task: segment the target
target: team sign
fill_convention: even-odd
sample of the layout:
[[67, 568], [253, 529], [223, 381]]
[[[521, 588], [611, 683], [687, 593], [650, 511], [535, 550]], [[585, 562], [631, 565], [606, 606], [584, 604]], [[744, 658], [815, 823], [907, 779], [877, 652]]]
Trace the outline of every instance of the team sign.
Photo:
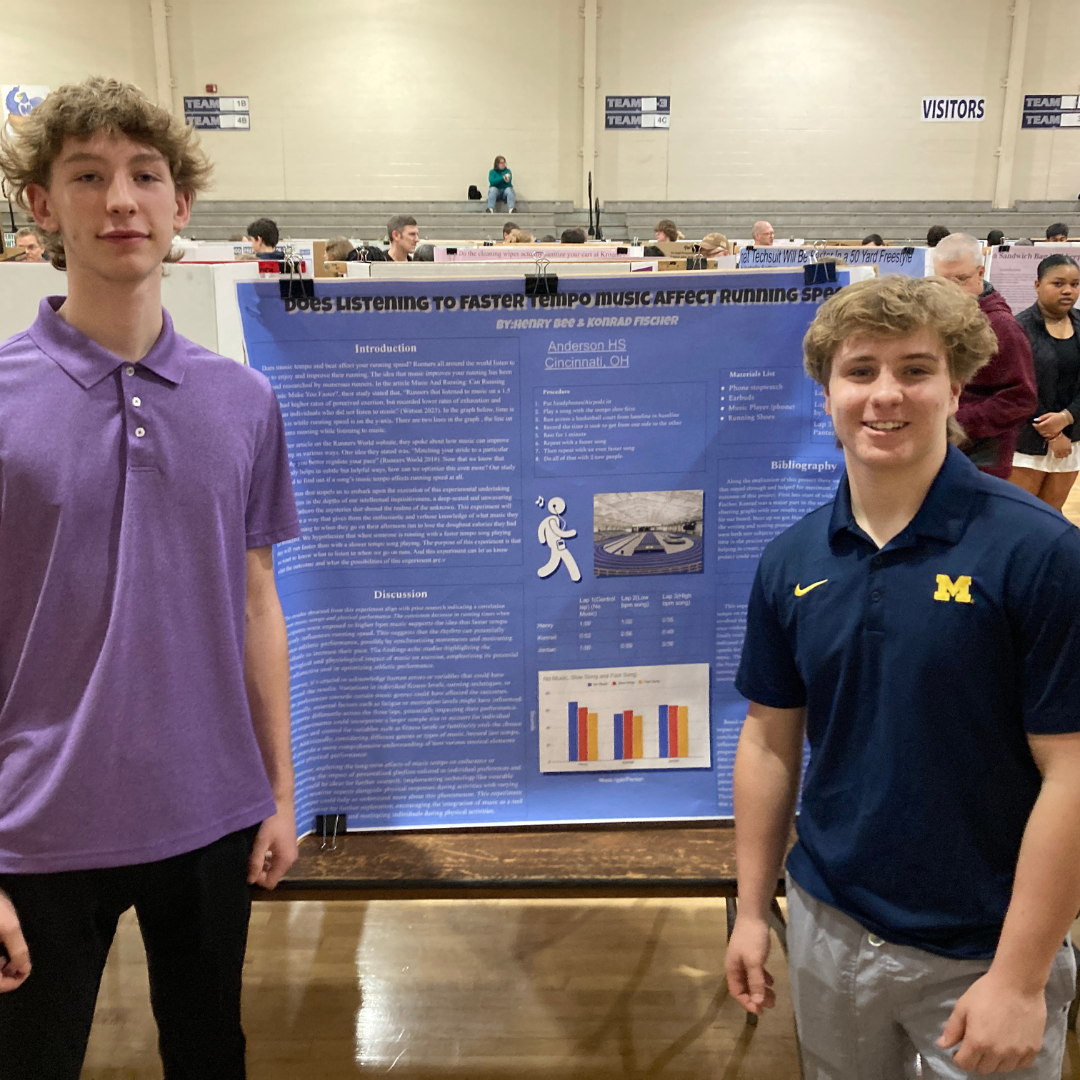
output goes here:
[[608, 95], [605, 99], [605, 126], [609, 129], [669, 129], [671, 103], [670, 96], [630, 96]]
[[1069, 128], [1080, 129], [1080, 95], [1025, 95], [1022, 122], [1023, 128]]
[[985, 116], [985, 97], [923, 97], [922, 102], [922, 121], [982, 121]]

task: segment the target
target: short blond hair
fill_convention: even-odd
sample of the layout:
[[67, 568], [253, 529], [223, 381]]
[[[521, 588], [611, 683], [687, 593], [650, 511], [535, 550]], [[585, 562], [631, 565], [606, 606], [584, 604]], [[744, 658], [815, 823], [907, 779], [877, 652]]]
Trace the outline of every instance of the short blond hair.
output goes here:
[[511, 244], [531, 244], [535, 242], [534, 235], [525, 230], [515, 229], [506, 236], [506, 243]]
[[[208, 187], [212, 165], [199, 145], [197, 133], [166, 111], [151, 102], [136, 86], [96, 75], [79, 84], [67, 84], [54, 91], [22, 121], [14, 133], [4, 132], [0, 139], [0, 170], [7, 179], [11, 196], [20, 207], [30, 212], [26, 191], [33, 184], [48, 188], [54, 163], [67, 139], [88, 140], [101, 131], [124, 136], [160, 152], [167, 161], [176, 190], [194, 196]], [[45, 233], [45, 248], [52, 264], [59, 269], [67, 268], [60, 233]], [[165, 261], [176, 261], [183, 253], [177, 252]]]
[[[856, 334], [880, 338], [904, 337], [924, 329], [935, 333], [944, 346], [950, 380], [963, 386], [998, 352], [998, 339], [976, 299], [941, 277], [915, 278], [897, 275], [850, 284], [823, 304], [804, 337], [803, 344], [805, 370], [819, 385], [828, 386], [833, 360], [844, 342]], [[949, 437], [953, 442], [963, 442], [965, 437], [959, 425], [950, 416]]]

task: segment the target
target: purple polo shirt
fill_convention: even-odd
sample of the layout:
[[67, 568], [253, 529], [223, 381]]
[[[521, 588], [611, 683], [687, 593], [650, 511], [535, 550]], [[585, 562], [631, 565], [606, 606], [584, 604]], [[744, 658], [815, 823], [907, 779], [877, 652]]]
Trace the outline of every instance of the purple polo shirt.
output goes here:
[[269, 383], [260, 373], [210, 352], [177, 334], [167, 313], [159, 339], [139, 364], [128, 364], [64, 322], [55, 312], [63, 297], [43, 299], [34, 325], [0, 345], [0, 873], [39, 873], [146, 863], [193, 850], [273, 814], [275, 806], [253, 728], [243, 678], [247, 551], [299, 536], [280, 409]]

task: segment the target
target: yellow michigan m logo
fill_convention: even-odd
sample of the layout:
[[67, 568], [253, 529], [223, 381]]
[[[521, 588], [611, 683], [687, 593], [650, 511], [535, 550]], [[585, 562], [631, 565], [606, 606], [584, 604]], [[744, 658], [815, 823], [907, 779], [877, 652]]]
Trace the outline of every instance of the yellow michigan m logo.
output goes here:
[[948, 576], [940, 573], [936, 577], [936, 590], [933, 595], [933, 600], [946, 602], [953, 600], [959, 603], [971, 604], [973, 601], [970, 590], [972, 580], [970, 575], [960, 575], [955, 582]]

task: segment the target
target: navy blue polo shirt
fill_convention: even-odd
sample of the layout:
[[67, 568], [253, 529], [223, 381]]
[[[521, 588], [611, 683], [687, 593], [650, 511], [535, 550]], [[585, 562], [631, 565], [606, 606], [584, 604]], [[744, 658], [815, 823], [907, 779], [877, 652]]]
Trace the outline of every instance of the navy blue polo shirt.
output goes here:
[[797, 842], [786, 864], [794, 880], [817, 899], [835, 906], [886, 940], [957, 958], [992, 958], [1008, 906], [1021, 838], [1042, 782], [1025, 737], [1080, 731], [1080, 532], [1060, 514], [1011, 484], [980, 472], [953, 447], [913, 521], [881, 550], [854, 522], [846, 476], [835, 499], [784, 532], [765, 549], [752, 590], [745, 643], [735, 686], [747, 699], [776, 708], [806, 707], [811, 756], [804, 781]]

